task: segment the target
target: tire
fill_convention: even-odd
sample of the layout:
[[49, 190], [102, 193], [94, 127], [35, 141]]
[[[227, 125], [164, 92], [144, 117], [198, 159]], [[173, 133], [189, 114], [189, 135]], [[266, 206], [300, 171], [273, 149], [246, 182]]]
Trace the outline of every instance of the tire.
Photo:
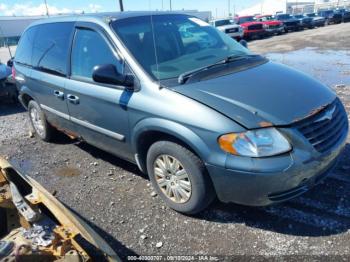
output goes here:
[[[28, 111], [31, 124], [33, 129], [38, 137], [44, 141], [49, 142], [52, 138], [55, 131], [55, 129], [47, 122], [46, 117], [44, 113], [38, 104], [33, 100], [31, 100], [28, 105]], [[39, 126], [37, 125], [41, 125], [41, 129]]]
[[[168, 141], [160, 141], [153, 144], [148, 151], [147, 156], [147, 169], [150, 180], [154, 188], [168, 206], [173, 209], [181, 213], [192, 215], [197, 213], [203, 210], [209, 206], [215, 198], [216, 195], [213, 186], [202, 161], [193, 153], [184, 147], [174, 142]], [[185, 194], [185, 197], [180, 201], [176, 201], [175, 193], [176, 189], [170, 189], [168, 196], [166, 193], [167, 189], [172, 187], [176, 188], [186, 182], [187, 187], [191, 188], [189, 194]], [[158, 163], [164, 162], [165, 164], [167, 157], [173, 167], [176, 160], [180, 163], [178, 166], [180, 171], [169, 173], [171, 168], [160, 169]], [[180, 179], [179, 174], [184, 174], [188, 176], [188, 180], [178, 181], [171, 183], [172, 179]], [[161, 169], [165, 171], [161, 173], [164, 176], [159, 176]], [[167, 184], [163, 187], [158, 183], [165, 183]], [[184, 195], [182, 190], [181, 197]], [[180, 197], [180, 193], [176, 194]]]

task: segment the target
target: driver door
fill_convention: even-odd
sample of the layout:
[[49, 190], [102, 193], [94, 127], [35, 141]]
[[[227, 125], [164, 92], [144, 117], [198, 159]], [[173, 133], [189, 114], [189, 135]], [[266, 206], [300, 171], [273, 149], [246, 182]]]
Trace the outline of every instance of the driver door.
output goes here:
[[98, 83], [93, 81], [92, 76], [94, 66], [104, 64], [111, 64], [115, 65], [119, 73], [124, 73], [124, 62], [119, 58], [115, 47], [111, 44], [106, 36], [95, 26], [76, 26], [71, 55], [70, 79], [66, 83], [66, 99], [71, 121], [73, 122], [75, 131], [87, 142], [107, 151], [129, 160], [134, 159], [126, 142], [129, 141], [129, 132], [127, 102], [133, 93], [127, 90], [122, 86], [117, 86]]

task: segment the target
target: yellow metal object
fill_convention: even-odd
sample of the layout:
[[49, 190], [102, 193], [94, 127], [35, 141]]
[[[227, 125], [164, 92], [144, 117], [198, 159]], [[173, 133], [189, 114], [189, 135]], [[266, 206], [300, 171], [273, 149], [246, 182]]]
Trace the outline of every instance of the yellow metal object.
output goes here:
[[[49, 193], [38, 183], [30, 177], [18, 172], [5, 160], [0, 157], [0, 207], [5, 208], [7, 219], [7, 236], [1, 240], [12, 241], [18, 247], [24, 246], [21, 252], [25, 251], [24, 247], [31, 247], [27, 252], [37, 252], [34, 254], [44, 255], [50, 257], [51, 255], [54, 261], [92, 261], [93, 259], [85, 249], [78, 243], [78, 239], [83, 239], [102, 253], [108, 261], [121, 261], [111, 247], [83, 221], [68, 210], [65, 206]], [[53, 239], [51, 244], [47, 246], [38, 246], [34, 249], [30, 240], [23, 238], [23, 230], [29, 229], [33, 226], [19, 215], [15, 206], [12, 202], [11, 193], [9, 182], [13, 183], [19, 179], [13, 180], [13, 176], [19, 176], [24, 183], [31, 188], [31, 193], [23, 197], [33, 210], [41, 211], [42, 216], [53, 218], [58, 222], [52, 230]], [[42, 205], [47, 208], [41, 209]]]

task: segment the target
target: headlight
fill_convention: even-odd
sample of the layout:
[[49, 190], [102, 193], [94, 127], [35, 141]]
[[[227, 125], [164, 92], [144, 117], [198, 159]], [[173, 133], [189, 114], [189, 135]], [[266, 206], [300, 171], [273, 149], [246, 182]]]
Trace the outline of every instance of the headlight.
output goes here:
[[250, 157], [265, 157], [272, 156], [280, 154], [287, 152], [291, 150], [291, 145], [287, 140], [277, 129], [273, 128], [265, 128], [261, 129], [253, 130], [241, 133], [233, 133], [224, 135], [219, 138], [218, 142], [221, 148], [226, 152], [236, 155]]

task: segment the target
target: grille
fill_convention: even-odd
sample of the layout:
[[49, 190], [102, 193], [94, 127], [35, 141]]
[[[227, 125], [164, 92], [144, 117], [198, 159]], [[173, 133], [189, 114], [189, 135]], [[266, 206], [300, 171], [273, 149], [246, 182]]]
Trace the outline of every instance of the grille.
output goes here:
[[297, 26], [298, 22], [286, 22], [284, 23], [288, 26]]
[[278, 29], [282, 26], [278, 24], [276, 25], [269, 25], [269, 29]]
[[320, 112], [310, 117], [296, 123], [296, 128], [305, 136], [318, 152], [323, 153], [327, 152], [332, 149], [335, 144], [347, 134], [348, 130], [348, 122], [347, 115], [339, 99], [336, 99], [333, 103], [329, 105]]
[[238, 32], [238, 28], [232, 28], [231, 29], [227, 29], [226, 28], [225, 33], [233, 33]]
[[254, 24], [256, 25], [251, 25], [247, 28], [250, 30], [259, 30], [263, 29], [263, 25], [261, 24]]

